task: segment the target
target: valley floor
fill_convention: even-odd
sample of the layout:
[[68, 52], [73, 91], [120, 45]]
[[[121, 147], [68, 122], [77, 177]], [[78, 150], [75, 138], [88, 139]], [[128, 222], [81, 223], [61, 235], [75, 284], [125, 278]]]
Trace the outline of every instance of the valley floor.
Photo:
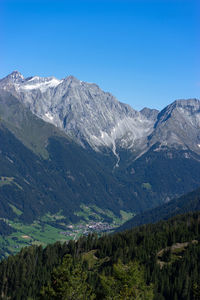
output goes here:
[[61, 212], [54, 215], [48, 213], [40, 219], [36, 220], [31, 224], [23, 224], [16, 219], [15, 221], [6, 219], [3, 219], [9, 226], [16, 231], [6, 237], [0, 236], [0, 244], [1, 242], [3, 252], [1, 258], [5, 257], [11, 254], [15, 254], [20, 251], [21, 248], [32, 245], [40, 245], [45, 246], [58, 241], [65, 242], [71, 240], [77, 240], [82, 235], [87, 235], [90, 233], [95, 232], [100, 235], [106, 232], [111, 232], [128, 220], [133, 217], [133, 214], [121, 210], [121, 217], [114, 215], [110, 210], [103, 210], [95, 206], [88, 206], [82, 205], [80, 211], [75, 214], [80, 217], [80, 221], [75, 224], [65, 224], [65, 218]]

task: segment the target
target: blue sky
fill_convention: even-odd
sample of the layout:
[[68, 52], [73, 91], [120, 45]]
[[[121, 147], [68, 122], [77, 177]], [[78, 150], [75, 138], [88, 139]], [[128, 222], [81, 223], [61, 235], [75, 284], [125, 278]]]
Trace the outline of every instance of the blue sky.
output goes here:
[[95, 82], [104, 90], [112, 93], [121, 101], [129, 104], [134, 108], [138, 110], [146, 106], [161, 109], [175, 99], [195, 97], [200, 98], [200, 0], [194, 0], [69, 0], [33, 0], [0, 0], [0, 26], [1, 30], [0, 39], [0, 78], [17, 69], [25, 76], [37, 75], [42, 76], [49, 76], [53, 75], [60, 79], [71, 74], [83, 81]]

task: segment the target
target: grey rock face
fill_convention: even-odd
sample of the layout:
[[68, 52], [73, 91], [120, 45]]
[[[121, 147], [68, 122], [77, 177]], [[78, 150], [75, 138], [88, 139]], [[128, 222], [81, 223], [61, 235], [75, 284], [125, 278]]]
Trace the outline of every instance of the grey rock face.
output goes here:
[[157, 110], [145, 108], [139, 112], [131, 108], [129, 105], [121, 103], [114, 97], [110, 93], [102, 91], [96, 84], [92, 83], [83, 82], [72, 76], [67, 77], [61, 80], [51, 77], [42, 78], [37, 76], [24, 78], [19, 72], [15, 71], [0, 81], [0, 89], [11, 92], [15, 96], [36, 115], [46, 121], [53, 124], [64, 131], [84, 147], [90, 146], [96, 151], [101, 151], [102, 147], [109, 147], [117, 157], [116, 167], [120, 159], [118, 153], [118, 149], [128, 149], [135, 153], [135, 157], [140, 156], [148, 150], [152, 145], [157, 144], [159, 145], [156, 151], [161, 151], [165, 146], [186, 149], [190, 149], [200, 155], [200, 101], [196, 99], [184, 100], [179, 100], [174, 102], [159, 113]]
[[26, 79], [19, 73], [14, 72], [0, 81], [0, 88], [11, 92], [36, 115], [46, 121], [52, 123], [63, 130], [69, 135], [75, 139], [84, 146], [89, 145], [94, 149], [98, 150], [102, 147], [110, 147], [116, 155], [116, 145], [123, 148], [137, 148], [146, 137], [152, 132], [154, 123], [152, 119], [147, 117], [143, 114], [134, 110], [128, 105], [119, 102], [109, 93], [102, 91], [96, 84], [83, 82], [72, 76], [59, 80], [54, 77], [43, 78], [35, 76]]
[[139, 112], [141, 113], [149, 119], [154, 120], [152, 121], [156, 121], [159, 111], [155, 109], [150, 109], [146, 107], [144, 108]]
[[199, 154], [200, 154], [200, 101], [196, 99], [191, 99], [187, 100], [177, 100], [168, 106], [159, 113], [157, 118], [157, 122], [155, 123], [154, 130], [149, 138], [149, 145], [153, 145], [157, 142], [161, 143], [159, 147], [164, 146], [179, 148], [184, 149], [190, 149]]
[[4, 78], [0, 80], [0, 84], [4, 86], [13, 84], [17, 83], [21, 83], [25, 80], [23, 76], [20, 72], [16, 71], [13, 71], [13, 72]]

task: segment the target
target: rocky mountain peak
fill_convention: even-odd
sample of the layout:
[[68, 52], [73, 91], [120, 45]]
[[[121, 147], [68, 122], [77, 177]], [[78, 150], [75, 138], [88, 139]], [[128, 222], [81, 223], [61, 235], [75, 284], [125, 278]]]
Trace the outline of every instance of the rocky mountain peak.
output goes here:
[[123, 149], [133, 151], [136, 157], [142, 153], [146, 152], [152, 145], [157, 144], [173, 147], [189, 148], [196, 152], [200, 153], [200, 137], [199, 133], [200, 125], [200, 102], [198, 99], [180, 100], [175, 101], [160, 112], [154, 109], [144, 108], [139, 112], [135, 110], [128, 105], [120, 102], [111, 94], [100, 89], [98, 85], [82, 81], [71, 75], [61, 80], [54, 77], [42, 77], [36, 76], [24, 78], [19, 72], [15, 71], [0, 81], [0, 88], [12, 93], [16, 97], [37, 116], [61, 129], [74, 139], [84, 147], [90, 147], [99, 152], [104, 147], [110, 148], [117, 157], [117, 165], [119, 161], [118, 149]]
[[184, 118], [191, 116], [192, 120], [198, 113], [198, 117], [197, 117], [199, 120], [200, 108], [200, 100], [196, 99], [189, 99], [185, 100], [181, 99], [182, 100], [176, 100], [161, 111], [158, 115], [158, 120], [156, 124], [155, 123], [155, 128], [159, 123], [164, 122], [166, 122], [173, 114], [175, 119], [176, 118], [180, 119], [180, 114]]
[[13, 80], [13, 82], [19, 81], [23, 81], [24, 80], [24, 76], [18, 71], [16, 70], [14, 71], [6, 77], [10, 79]]
[[186, 100], [177, 100], [172, 103], [165, 108], [158, 114], [156, 122], [154, 126], [154, 130], [149, 138], [150, 145], [152, 145], [159, 141], [160, 145], [164, 145], [170, 147], [185, 149], [189, 149], [199, 154], [200, 154], [200, 136], [199, 132], [200, 128], [200, 100], [196, 99], [190, 99]]
[[14, 71], [10, 74], [4, 78], [0, 80], [0, 83], [3, 84], [9, 84], [22, 83], [24, 81], [24, 77], [21, 73], [16, 70]]
[[147, 117], [147, 118], [152, 120], [156, 120], [157, 116], [159, 112], [159, 111], [155, 109], [152, 109], [145, 107], [141, 110], [140, 109], [140, 113]]
[[82, 82], [74, 76], [72, 75], [70, 75], [68, 76], [63, 80], [68, 81], [78, 83]]
[[193, 108], [198, 107], [199, 109], [200, 104], [200, 100], [195, 98], [190, 98], [192, 99], [186, 99], [188, 100], [183, 99], [175, 100], [171, 105], [171, 106], [178, 107], [188, 108], [189, 107], [195, 107]]
[[137, 142], [144, 139], [151, 133], [154, 123], [152, 119], [148, 119], [145, 115], [132, 109], [129, 105], [121, 103], [111, 94], [100, 89], [98, 85], [81, 81], [71, 75], [61, 80], [54, 77], [48, 77], [44, 78], [37, 76], [26, 78], [20, 82], [14, 82], [7, 84], [4, 79], [0, 82], [0, 86], [12, 93], [26, 106], [36, 115], [46, 121], [52, 123], [63, 130], [69, 135], [74, 138], [83, 146], [89, 146], [98, 151], [103, 147], [109, 147], [116, 156], [116, 147], [127, 148], [135, 148], [140, 147], [141, 142]]

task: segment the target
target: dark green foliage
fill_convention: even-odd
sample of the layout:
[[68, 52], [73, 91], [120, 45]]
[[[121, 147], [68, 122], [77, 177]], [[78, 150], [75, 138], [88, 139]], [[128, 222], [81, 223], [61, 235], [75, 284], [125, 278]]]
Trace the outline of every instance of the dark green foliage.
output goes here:
[[2, 236], [10, 234], [15, 231], [14, 229], [2, 220], [0, 220], [0, 235], [2, 235]]
[[10, 183], [0, 186], [0, 217], [11, 219], [18, 217], [13, 211], [9, 204], [13, 205], [23, 213], [18, 218], [23, 222], [27, 222], [31, 223], [33, 220], [47, 212], [54, 213], [62, 210], [68, 221], [76, 222], [79, 218], [72, 214], [80, 209], [80, 204], [85, 203], [96, 204], [101, 207], [111, 209], [118, 214], [121, 207], [118, 203], [120, 197], [125, 197], [125, 192], [118, 193], [120, 188], [116, 181], [109, 173], [106, 169], [100, 168], [99, 163], [86, 151], [74, 143], [62, 138], [50, 138], [48, 147], [49, 155], [49, 160], [44, 160], [37, 156], [27, 148], [18, 140], [5, 128], [0, 126], [0, 139], [4, 141], [0, 147], [0, 176], [6, 176], [14, 179]]
[[[122, 158], [120, 168], [116, 170], [116, 176], [122, 180], [124, 180], [125, 185], [132, 190], [134, 196], [140, 203], [140, 208], [144, 208], [144, 210], [151, 207], [147, 204], [151, 202], [151, 206], [157, 206], [157, 205], [170, 200], [175, 197], [185, 194], [199, 187], [200, 183], [200, 164], [198, 155], [189, 150], [185, 151], [171, 148], [163, 147], [159, 145], [154, 145], [149, 151], [136, 160], [133, 160], [129, 153], [123, 154], [124, 160]], [[160, 151], [155, 151], [155, 149], [160, 147]], [[185, 158], [187, 155], [188, 159]]]
[[36, 296], [39, 292], [41, 287], [45, 282], [51, 278], [51, 272], [54, 267], [60, 263], [64, 254], [66, 250], [65, 245], [60, 246], [60, 243], [56, 243], [56, 244], [48, 246], [43, 250], [41, 246], [31, 246], [31, 247], [22, 249], [20, 253], [15, 256], [10, 256], [7, 261], [5, 260], [1, 262], [0, 269], [0, 277], [1, 295], [10, 296], [14, 299], [26, 299], [30, 296]]
[[[20, 218], [21, 222], [30, 222], [47, 212], [53, 213], [63, 210], [67, 221], [77, 222], [77, 218], [73, 212], [79, 210], [80, 204], [95, 204], [101, 208], [107, 208], [118, 214], [121, 209], [136, 212], [140, 212], [157, 205], [165, 200], [189, 191], [197, 187], [200, 181], [200, 164], [198, 155], [189, 151], [164, 148], [159, 152], [154, 151], [158, 145], [153, 146], [150, 150], [135, 161], [135, 154], [129, 151], [120, 151], [120, 168], [114, 168], [116, 159], [111, 151], [102, 148], [102, 152], [97, 153], [91, 149], [84, 149], [75, 143], [60, 130], [54, 126], [36, 117], [11, 94], [2, 91], [0, 99], [0, 138], [3, 142], [0, 146], [0, 176], [12, 177], [13, 181], [8, 185], [0, 186], [0, 217], [14, 219], [16, 215], [8, 204], [13, 205], [22, 212]], [[189, 158], [185, 158], [186, 153]]]
[[[96, 153], [90, 149], [86, 151], [53, 126], [42, 121], [20, 106], [16, 99], [7, 95], [5, 99], [0, 99], [0, 140], [4, 142], [0, 143], [0, 178], [4, 178], [0, 185], [0, 218], [17, 219], [25, 223], [29, 223], [48, 212], [55, 213], [62, 210], [65, 217], [64, 222], [76, 222], [78, 217], [73, 214], [80, 209], [80, 204], [95, 204], [101, 208], [107, 208], [119, 215], [120, 209], [139, 212], [157, 205], [175, 196], [189, 191], [199, 186], [200, 178], [200, 166], [199, 157], [194, 152], [164, 148], [160, 152], [155, 151], [156, 145], [137, 160], [133, 160], [134, 154], [127, 152], [120, 152], [120, 167], [113, 169], [115, 161], [112, 153], [104, 149], [104, 153]], [[39, 295], [41, 288], [50, 284], [55, 266], [58, 273], [64, 271], [62, 263], [64, 255], [70, 254], [74, 262], [74, 273], [77, 268], [87, 278], [87, 282], [94, 291], [98, 300], [104, 298], [101, 280], [102, 276], [112, 279], [116, 276], [114, 267], [120, 259], [124, 268], [136, 260], [144, 269], [144, 286], [154, 283], [154, 299], [184, 299], [198, 299], [199, 295], [200, 246], [191, 242], [199, 239], [199, 213], [176, 217], [168, 222], [161, 222], [155, 225], [142, 226], [125, 232], [99, 238], [95, 235], [80, 238], [77, 242], [72, 241], [67, 244], [55, 244], [44, 249], [36, 246], [23, 249], [19, 254], [1, 262], [0, 267], [0, 294], [2, 298], [23, 299], [30, 297], [36, 299]], [[179, 201], [168, 203], [171, 215], [193, 209], [199, 209], [199, 196], [195, 198], [195, 194], [191, 194], [191, 203], [186, 197], [183, 201], [184, 205], [179, 207]], [[157, 252], [178, 243], [188, 242], [189, 246], [180, 253], [179, 259], [172, 253], [164, 254], [162, 269], [158, 263]], [[82, 265], [78, 265], [85, 253], [89, 252], [96, 253], [92, 260], [98, 262], [92, 267], [86, 258]], [[7, 224], [0, 222], [0, 229], [4, 235], [11, 234], [10, 228]], [[158, 216], [162, 215], [162, 210], [158, 210], [154, 218], [150, 215], [151, 221], [156, 221]], [[4, 249], [0, 249], [0, 255], [3, 255]]]
[[63, 260], [62, 264], [54, 270], [51, 277], [51, 282], [45, 288], [44, 286], [41, 292], [40, 299], [49, 300], [47, 299], [63, 300], [61, 299], [70, 300], [87, 300], [85, 299], [91, 300], [95, 297], [89, 284], [87, 283], [88, 275], [86, 271], [84, 271], [81, 262], [74, 263], [72, 258], [70, 255], [66, 255]]
[[192, 211], [196, 211], [200, 210], [200, 188], [198, 188], [198, 189], [192, 192], [175, 199], [172, 200], [168, 203], [162, 205], [153, 209], [146, 211], [143, 213], [137, 215], [133, 218], [122, 225], [118, 230], [118, 231], [123, 230], [144, 224], [154, 223], [157, 222], [161, 220], [166, 220], [178, 214], [183, 214]]
[[171, 260], [171, 250], [169, 249], [165, 249], [167, 250], [164, 250], [162, 257], [162, 261], [166, 262], [170, 262]]
[[[124, 276], [124, 286], [129, 286], [129, 276], [133, 269], [139, 273], [137, 277], [136, 286], [140, 282], [146, 292], [151, 293], [151, 288], [148, 288], [152, 283], [154, 291], [154, 300], [162, 299], [169, 300], [188, 300], [198, 299], [199, 295], [200, 253], [200, 213], [189, 213], [185, 215], [177, 216], [170, 220], [151, 225], [146, 225], [119, 233], [98, 238], [96, 235], [92, 234], [87, 237], [81, 237], [77, 242], [71, 241], [67, 244], [63, 244], [57, 243], [42, 250], [42, 247], [32, 247], [23, 249], [18, 255], [10, 257], [6, 260], [2, 261], [0, 265], [0, 294], [15, 299], [24, 299], [28, 296], [36, 299], [39, 295], [42, 286], [47, 287], [43, 289], [43, 296], [56, 289], [63, 291], [61, 281], [56, 287], [51, 279], [58, 275], [58, 278], [63, 271], [65, 275], [70, 277], [69, 272], [65, 273], [66, 260], [62, 265], [63, 258], [66, 254], [70, 254], [72, 258], [70, 261], [72, 278], [71, 286], [73, 287], [75, 274], [82, 274], [86, 279], [86, 285], [81, 285], [79, 289], [93, 290], [96, 295], [96, 299], [105, 299], [106, 295], [106, 289], [111, 289], [120, 276]], [[165, 249], [170, 249], [172, 253], [167, 253], [158, 260], [158, 253]], [[126, 289], [122, 286], [119, 293], [125, 293]], [[174, 249], [170, 247], [177, 243], [181, 243]], [[124, 269], [128, 272], [123, 275]], [[162, 260], [162, 266], [158, 261]], [[88, 283], [90, 288], [86, 287]]]
[[153, 299], [153, 289], [151, 286], [147, 286], [144, 280], [144, 272], [136, 261], [123, 265], [120, 260], [118, 263], [113, 265], [113, 275], [109, 276], [101, 275], [102, 294], [102, 298], [108, 300], [112, 299], [116, 299], [122, 300], [127, 299], [149, 300]]

